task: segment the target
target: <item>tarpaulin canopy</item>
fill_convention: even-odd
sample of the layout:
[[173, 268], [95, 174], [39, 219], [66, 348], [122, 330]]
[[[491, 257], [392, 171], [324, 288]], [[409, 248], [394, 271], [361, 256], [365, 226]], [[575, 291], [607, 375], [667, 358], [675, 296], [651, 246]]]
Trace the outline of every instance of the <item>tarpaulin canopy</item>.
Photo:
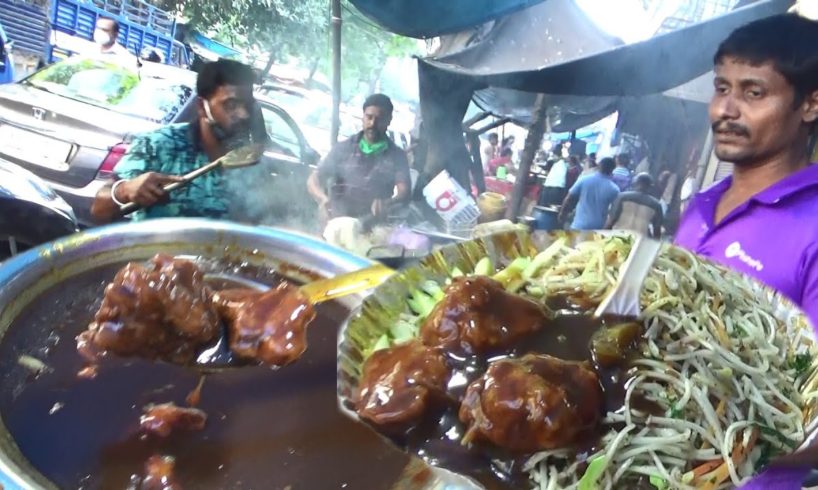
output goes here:
[[392, 32], [415, 38], [428, 38], [456, 32], [496, 19], [545, 0], [377, 0], [350, 0], [361, 12]]
[[643, 41], [627, 45], [601, 31], [572, 0], [547, 0], [466, 32], [442, 38], [437, 52], [419, 62], [421, 112], [425, 134], [430, 135], [426, 172], [432, 175], [444, 168], [465, 184], [469, 177], [463, 173], [468, 154], [460, 148], [460, 123], [471, 98], [482, 108], [499, 116], [508, 116], [524, 124], [528, 122], [536, 93], [548, 94], [550, 128], [556, 131], [569, 131], [589, 124], [618, 109], [624, 97], [658, 94], [688, 82], [712, 69], [712, 57], [718, 45], [732, 30], [751, 21], [786, 11], [793, 0], [760, 0], [724, 15]]
[[718, 45], [732, 30], [753, 20], [784, 12], [792, 4], [792, 0], [763, 0], [697, 24], [632, 44], [624, 45], [601, 33], [572, 0], [549, 0], [497, 20], [489, 32], [462, 49], [426, 58], [421, 61], [441, 70], [475, 79], [481, 85], [506, 88], [538, 93], [603, 96], [642, 95], [659, 93], [687, 82], [712, 69], [712, 56]]

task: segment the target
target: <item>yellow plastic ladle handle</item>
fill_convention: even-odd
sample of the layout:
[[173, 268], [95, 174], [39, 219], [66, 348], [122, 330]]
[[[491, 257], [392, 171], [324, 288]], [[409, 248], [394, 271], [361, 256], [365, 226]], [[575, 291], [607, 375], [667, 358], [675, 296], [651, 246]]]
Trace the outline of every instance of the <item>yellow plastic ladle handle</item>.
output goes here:
[[379, 286], [395, 273], [394, 270], [381, 264], [377, 264], [367, 268], [341, 275], [308, 283], [300, 287], [300, 291], [310, 302], [314, 304], [361, 292]]

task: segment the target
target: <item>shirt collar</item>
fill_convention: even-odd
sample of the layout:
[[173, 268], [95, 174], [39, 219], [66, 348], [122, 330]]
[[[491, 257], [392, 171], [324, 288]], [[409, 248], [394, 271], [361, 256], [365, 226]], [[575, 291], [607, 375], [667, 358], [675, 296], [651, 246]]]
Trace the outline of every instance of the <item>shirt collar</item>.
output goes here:
[[758, 202], [766, 204], [775, 204], [781, 200], [808, 188], [818, 186], [818, 165], [812, 164], [811, 165], [788, 176], [755, 195], [752, 199]]
[[[813, 164], [786, 177], [753, 196], [749, 201], [758, 202], [764, 204], [775, 204], [784, 199], [805, 189], [818, 186], [818, 164]], [[708, 200], [718, 200], [729, 188], [732, 184], [732, 176], [729, 176], [704, 191], [700, 193], [701, 198]]]

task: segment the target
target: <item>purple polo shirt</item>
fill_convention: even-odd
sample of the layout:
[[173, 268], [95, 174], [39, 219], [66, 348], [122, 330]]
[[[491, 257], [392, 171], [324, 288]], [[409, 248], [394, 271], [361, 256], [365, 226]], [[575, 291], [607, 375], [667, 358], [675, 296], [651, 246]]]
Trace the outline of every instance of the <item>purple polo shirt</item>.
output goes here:
[[[759, 193], [730, 213], [718, 224], [714, 223], [716, 208], [722, 196], [730, 186], [732, 178], [728, 177], [695, 197], [683, 218], [675, 238], [675, 243], [711, 260], [754, 277], [784, 294], [803, 308], [814, 326], [818, 324], [818, 165], [813, 165], [783, 179]], [[744, 486], [741, 490], [788, 490], [801, 488], [800, 482], [809, 470], [791, 469], [770, 469]]]

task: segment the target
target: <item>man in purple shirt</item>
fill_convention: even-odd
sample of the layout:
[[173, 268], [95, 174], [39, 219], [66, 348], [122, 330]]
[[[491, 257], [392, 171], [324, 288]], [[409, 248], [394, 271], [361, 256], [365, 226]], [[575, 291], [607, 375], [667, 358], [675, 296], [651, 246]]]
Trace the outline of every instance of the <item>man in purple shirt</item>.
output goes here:
[[[709, 107], [717, 158], [734, 164], [733, 175], [694, 197], [678, 229], [676, 243], [712, 260], [755, 277], [786, 295], [805, 310], [814, 325], [818, 327], [818, 165], [809, 165], [808, 138], [818, 118], [818, 23], [791, 14], [771, 17], [754, 22], [736, 30], [720, 45], [715, 57], [715, 92]], [[806, 470], [773, 468], [743, 487], [751, 490], [799, 489]], [[818, 468], [818, 456], [808, 463]]]

